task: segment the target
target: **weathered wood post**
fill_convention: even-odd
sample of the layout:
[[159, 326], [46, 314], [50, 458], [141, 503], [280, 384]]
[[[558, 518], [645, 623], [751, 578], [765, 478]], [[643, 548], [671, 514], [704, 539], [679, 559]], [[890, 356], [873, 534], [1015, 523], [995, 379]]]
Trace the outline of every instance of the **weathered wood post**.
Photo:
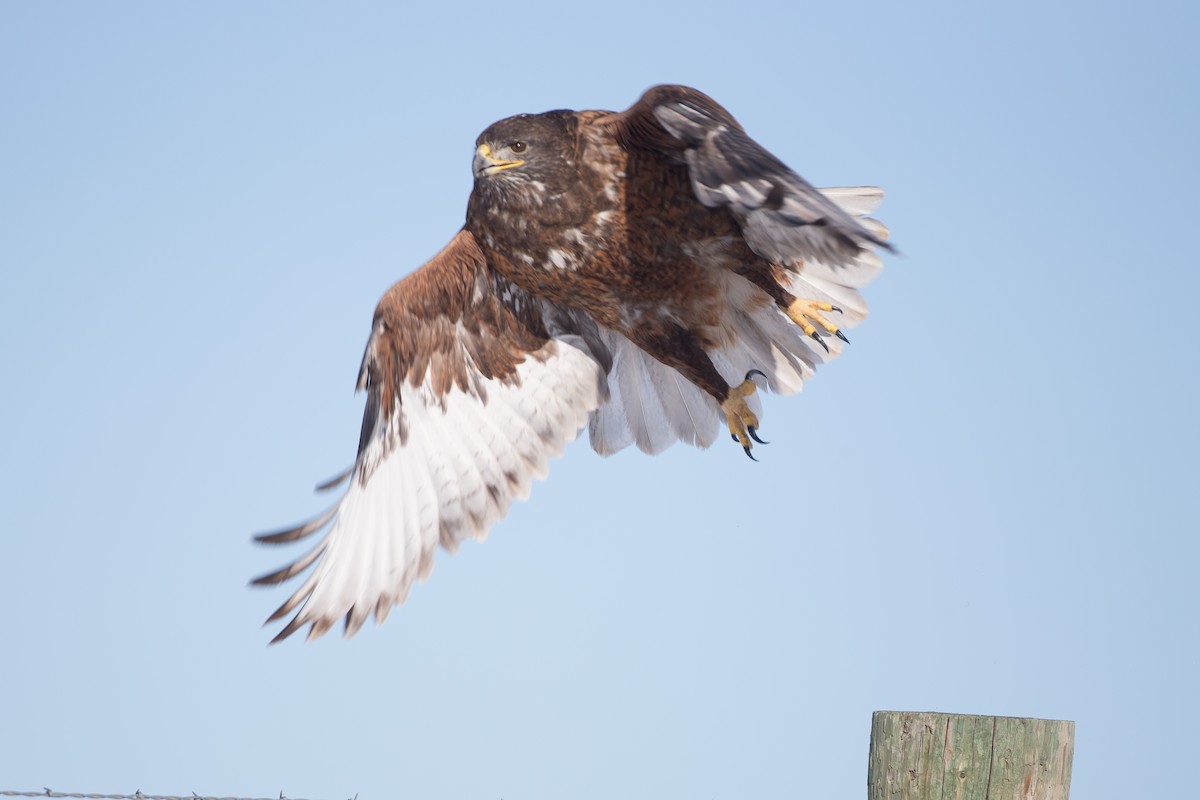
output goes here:
[[868, 800], [1068, 800], [1073, 754], [1074, 723], [1070, 721], [910, 712], [877, 711], [873, 714], [868, 775]]

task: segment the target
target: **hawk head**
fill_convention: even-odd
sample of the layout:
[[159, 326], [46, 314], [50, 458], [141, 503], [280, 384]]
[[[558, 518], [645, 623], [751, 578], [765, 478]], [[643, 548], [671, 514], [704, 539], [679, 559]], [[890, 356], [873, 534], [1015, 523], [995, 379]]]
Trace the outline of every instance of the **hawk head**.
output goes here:
[[541, 114], [523, 114], [498, 121], [487, 128], [477, 139], [473, 165], [476, 191], [496, 205], [509, 205], [515, 199], [537, 206], [570, 190], [577, 180], [574, 139], [571, 128], [576, 116], [572, 112], [554, 111]]

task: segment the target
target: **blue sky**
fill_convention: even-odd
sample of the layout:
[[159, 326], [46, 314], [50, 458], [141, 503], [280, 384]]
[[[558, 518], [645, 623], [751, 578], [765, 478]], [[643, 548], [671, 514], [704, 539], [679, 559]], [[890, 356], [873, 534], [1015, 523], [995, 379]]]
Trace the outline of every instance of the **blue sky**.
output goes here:
[[[884, 708], [1073, 719], [1078, 723], [1073, 788], [1077, 797], [1172, 796], [1181, 786], [1176, 764], [1193, 762], [1190, 721], [1200, 711], [1197, 564], [1197, 356], [1190, 344], [1197, 291], [1197, 11], [1186, 3], [844, 4], [519, 4], [111, 3], [12, 2], [0, 5], [0, 398], [7, 424], [0, 462], [6, 520], [0, 542], [0, 606], [7, 610], [0, 662], [0, 788], [324, 798], [862, 797], [871, 711]], [[684, 82], [714, 95], [764, 145], [817, 185], [881, 184], [889, 194], [879, 213], [902, 250], [867, 293], [873, 311], [846, 353], [794, 398], [767, 398], [759, 465], [731, 445], [600, 458], [578, 441], [485, 543], [440, 556], [432, 577], [380, 629], [269, 648], [260, 622], [285, 596], [244, 586], [288, 554], [251, 546], [249, 535], [302, 519], [326, 502], [308, 490], [352, 460], [363, 400], [351, 392], [376, 299], [441, 247], [463, 222], [474, 136], [497, 117], [552, 108], [625, 108], [650, 84]]]

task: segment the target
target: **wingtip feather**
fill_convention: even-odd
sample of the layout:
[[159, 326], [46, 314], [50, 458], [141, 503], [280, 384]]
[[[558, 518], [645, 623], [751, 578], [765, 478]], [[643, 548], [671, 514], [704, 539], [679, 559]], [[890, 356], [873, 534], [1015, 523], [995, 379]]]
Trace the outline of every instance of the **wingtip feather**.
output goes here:
[[335, 504], [317, 517], [295, 526], [283, 530], [255, 535], [252, 539], [256, 542], [266, 544], [282, 544], [292, 542], [309, 536], [324, 527], [333, 517], [337, 512], [338, 505]]

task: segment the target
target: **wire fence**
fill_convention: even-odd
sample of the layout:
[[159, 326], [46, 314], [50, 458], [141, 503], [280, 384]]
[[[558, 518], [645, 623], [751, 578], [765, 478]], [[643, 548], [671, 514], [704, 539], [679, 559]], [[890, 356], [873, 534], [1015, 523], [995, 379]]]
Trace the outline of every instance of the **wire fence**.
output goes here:
[[[45, 798], [78, 798], [86, 800], [305, 800], [301, 798], [289, 798], [281, 791], [277, 798], [220, 797], [201, 795], [193, 792], [187, 795], [156, 795], [144, 794], [140, 789], [131, 794], [110, 794], [57, 792], [45, 787], [42, 791], [24, 791], [0, 790], [0, 797]], [[357, 795], [349, 800], [357, 800]]]

